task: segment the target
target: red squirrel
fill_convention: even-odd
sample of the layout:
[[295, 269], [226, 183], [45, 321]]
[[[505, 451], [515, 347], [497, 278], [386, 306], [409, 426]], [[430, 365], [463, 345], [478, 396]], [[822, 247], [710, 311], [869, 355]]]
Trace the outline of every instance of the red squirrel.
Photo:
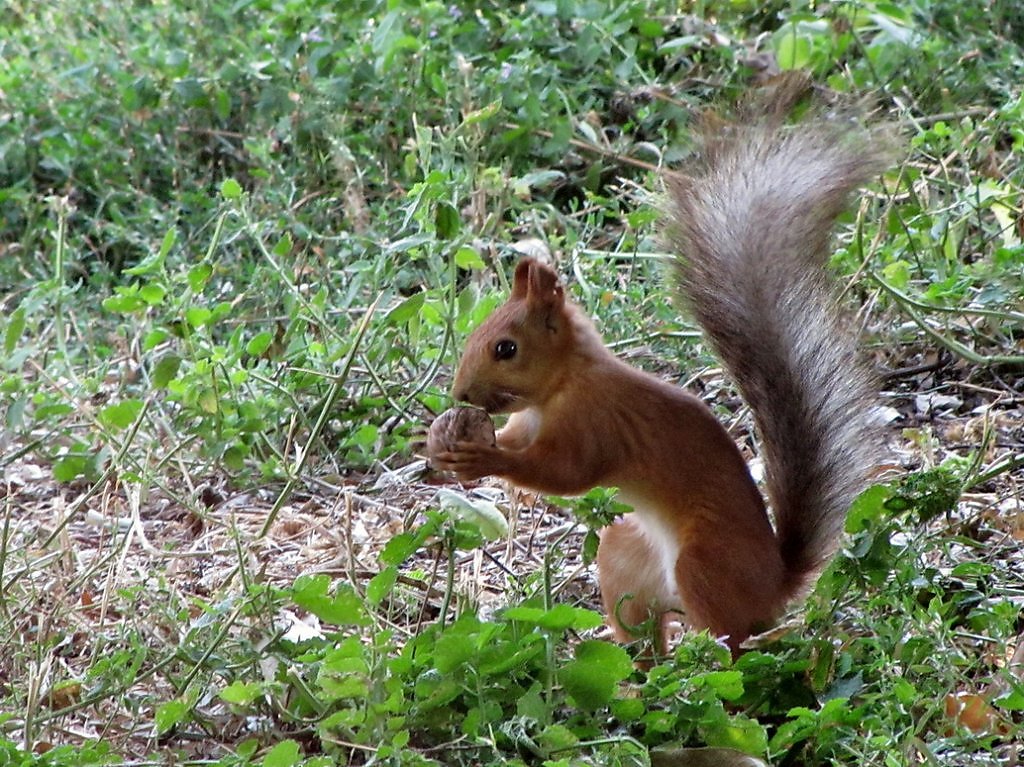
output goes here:
[[690, 627], [709, 630], [737, 652], [742, 641], [776, 622], [789, 601], [803, 593], [836, 548], [849, 504], [867, 485], [881, 446], [870, 419], [872, 379], [858, 356], [854, 334], [843, 323], [827, 268], [830, 231], [851, 192], [885, 167], [887, 154], [872, 133], [846, 120], [818, 114], [789, 125], [785, 120], [804, 89], [791, 83], [778, 86], [768, 100], [755, 98], [732, 123], [706, 122], [697, 156], [683, 174], [668, 174], [667, 240], [672, 248], [679, 292], [754, 414], [766, 468], [766, 488], [775, 524], [736, 444], [702, 401], [672, 384], [624, 363], [608, 350], [591, 320], [567, 298], [554, 269], [528, 257], [517, 264], [510, 297], [470, 335], [453, 383], [453, 396], [494, 414], [511, 413], [495, 444], [461, 441], [432, 456], [432, 464], [468, 480], [491, 474], [542, 493], [577, 495], [597, 486], [615, 487], [634, 511], [602, 530], [597, 558], [602, 600], [617, 640], [631, 640], [630, 628], [660, 614], [658, 649], [666, 650], [669, 612], [681, 612]]

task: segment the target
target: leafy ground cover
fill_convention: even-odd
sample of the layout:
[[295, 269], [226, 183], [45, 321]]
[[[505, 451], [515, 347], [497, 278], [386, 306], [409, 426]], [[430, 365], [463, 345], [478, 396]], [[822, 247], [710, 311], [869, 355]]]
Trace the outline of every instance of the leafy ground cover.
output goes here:
[[[81, 3], [10, 0], [0, 10], [0, 463], [4, 472], [0, 550], [0, 763], [63, 765], [169, 760], [209, 764], [684, 764], [732, 757], [685, 749], [728, 748], [777, 764], [989, 764], [1019, 759], [1024, 703], [1021, 674], [1024, 423], [1024, 262], [1020, 154], [1024, 146], [1024, 12], [1013, 2], [698, 3], [684, 9], [652, 0], [572, 3], [237, 2]], [[824, 90], [871, 93], [880, 118], [898, 124], [907, 151], [840, 227], [834, 262], [881, 378], [892, 453], [891, 482], [870, 490], [850, 513], [848, 544], [791, 622], [734, 663], [709, 637], [683, 635], [672, 657], [644, 672], [600, 628], [588, 524], [615, 509], [605, 492], [570, 501], [516, 494], [494, 482], [466, 490], [428, 472], [414, 454], [425, 423], [447, 406], [447, 380], [465, 334], [501, 299], [509, 267], [522, 252], [550, 255], [618, 352], [701, 392], [757, 463], [749, 420], [691, 325], [671, 307], [657, 232], [658, 170], [686, 156], [688, 123], [709, 104], [726, 103], [775, 70], [807, 67]]]

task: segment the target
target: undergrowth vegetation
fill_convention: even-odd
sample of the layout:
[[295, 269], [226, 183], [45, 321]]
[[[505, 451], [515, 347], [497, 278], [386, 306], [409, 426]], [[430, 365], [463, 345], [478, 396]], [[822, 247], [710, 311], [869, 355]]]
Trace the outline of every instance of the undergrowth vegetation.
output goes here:
[[[0, 459], [4, 472], [0, 553], [0, 764], [108, 764], [159, 758], [208, 764], [691, 764], [745, 753], [775, 764], [986, 764], [1011, 760], [1024, 731], [1024, 684], [1012, 665], [1024, 601], [1024, 414], [1024, 202], [1024, 8], [1011, 0], [667, 3], [654, 0], [504, 3], [290, 0], [130, 3], [9, 0], [0, 9]], [[896, 124], [904, 152], [842, 224], [834, 260], [884, 386], [896, 480], [868, 491], [850, 513], [847, 545], [788, 627], [736, 661], [710, 637], [685, 634], [671, 657], [639, 670], [630, 649], [606, 641], [588, 569], [595, 525], [616, 509], [605, 492], [571, 500], [441, 496], [414, 456], [426, 422], [447, 407], [450, 372], [466, 334], [501, 301], [510, 267], [522, 253], [547, 253], [618, 353], [699, 389], [750, 450], [749, 427], [691, 324], [672, 307], [658, 238], [659, 172], [686, 157], [690, 121], [780, 70], [807, 68], [824, 91], [869, 94], [878, 119]], [[335, 561], [305, 559], [295, 540], [336, 540]]]

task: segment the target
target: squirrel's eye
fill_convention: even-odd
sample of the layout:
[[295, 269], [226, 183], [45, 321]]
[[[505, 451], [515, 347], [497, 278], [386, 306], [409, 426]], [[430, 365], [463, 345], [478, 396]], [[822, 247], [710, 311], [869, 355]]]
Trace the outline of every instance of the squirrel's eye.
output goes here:
[[513, 341], [508, 339], [504, 339], [497, 342], [494, 348], [494, 352], [496, 360], [507, 360], [513, 358], [517, 352], [517, 344]]

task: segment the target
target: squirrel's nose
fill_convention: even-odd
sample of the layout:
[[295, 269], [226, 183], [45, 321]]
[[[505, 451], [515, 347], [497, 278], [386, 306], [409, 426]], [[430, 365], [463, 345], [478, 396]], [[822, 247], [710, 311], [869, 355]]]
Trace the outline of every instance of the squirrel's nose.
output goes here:
[[467, 402], [469, 394], [468, 389], [462, 389], [458, 390], [454, 390], [453, 395], [456, 401], [461, 402]]

